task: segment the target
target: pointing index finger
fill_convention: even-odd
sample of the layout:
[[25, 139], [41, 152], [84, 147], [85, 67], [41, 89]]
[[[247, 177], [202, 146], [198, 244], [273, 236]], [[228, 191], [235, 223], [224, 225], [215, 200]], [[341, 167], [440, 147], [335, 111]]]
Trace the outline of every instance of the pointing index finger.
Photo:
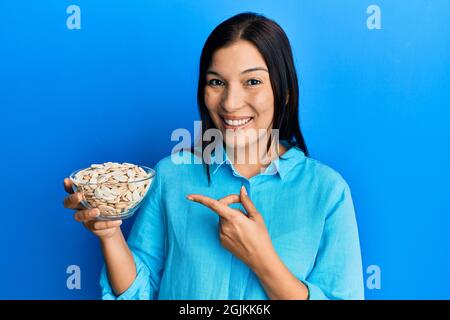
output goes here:
[[235, 197], [229, 198], [230, 196], [223, 198], [220, 200], [216, 200], [209, 197], [197, 194], [191, 194], [187, 196], [189, 200], [200, 203], [206, 206], [217, 213], [221, 217], [225, 219], [229, 219], [233, 215], [235, 214], [232, 209], [228, 207], [227, 203], [234, 203]]
[[240, 197], [240, 196], [236, 194], [232, 194], [227, 196], [226, 196], [222, 198], [219, 200], [218, 201], [226, 205], [227, 206], [234, 203], [238, 203], [241, 202]]

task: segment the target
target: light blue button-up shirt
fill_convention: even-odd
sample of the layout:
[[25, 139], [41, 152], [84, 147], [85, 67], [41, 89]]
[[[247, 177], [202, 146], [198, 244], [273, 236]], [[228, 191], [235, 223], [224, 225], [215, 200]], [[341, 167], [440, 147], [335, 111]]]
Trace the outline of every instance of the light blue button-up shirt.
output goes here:
[[[238, 194], [242, 184], [246, 187], [248, 194], [263, 217], [276, 252], [293, 275], [309, 288], [310, 299], [364, 299], [361, 257], [357, 226], [350, 188], [339, 173], [316, 160], [305, 156], [298, 148], [290, 148], [282, 157], [275, 160], [261, 173], [247, 180], [235, 170], [224, 151], [225, 159], [211, 164], [211, 182], [209, 186], [204, 168], [191, 152], [181, 151], [175, 154], [178, 160], [174, 162], [171, 156], [164, 158], [155, 166], [156, 176], [137, 216], [127, 241], [135, 260], [137, 276], [131, 286], [120, 296], [115, 296], [110, 286], [104, 266], [100, 280], [102, 299], [269, 299], [254, 272], [221, 245], [219, 237], [219, 218], [217, 214], [201, 204], [187, 200], [185, 196], [192, 193], [201, 194], [218, 199], [230, 194]], [[241, 204], [234, 204], [230, 206], [243, 209]], [[176, 164], [180, 160], [193, 163]]]

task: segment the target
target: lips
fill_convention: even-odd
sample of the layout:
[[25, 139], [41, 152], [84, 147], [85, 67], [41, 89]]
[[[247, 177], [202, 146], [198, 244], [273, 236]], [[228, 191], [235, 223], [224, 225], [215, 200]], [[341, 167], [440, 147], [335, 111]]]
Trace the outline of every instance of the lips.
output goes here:
[[248, 118], [237, 120], [223, 119], [223, 120], [227, 125], [236, 126], [241, 126], [245, 124], [251, 120], [250, 116], [249, 118]]
[[221, 117], [222, 121], [223, 124], [226, 129], [238, 129], [246, 127], [253, 119], [253, 117], [230, 117], [226, 116], [228, 117]]

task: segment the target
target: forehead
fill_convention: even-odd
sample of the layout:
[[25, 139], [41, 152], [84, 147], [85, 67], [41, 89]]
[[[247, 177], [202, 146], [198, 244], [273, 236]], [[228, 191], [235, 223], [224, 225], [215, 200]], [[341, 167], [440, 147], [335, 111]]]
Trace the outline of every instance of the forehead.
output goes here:
[[213, 55], [211, 65], [209, 69], [224, 74], [240, 73], [241, 71], [256, 67], [267, 67], [263, 57], [255, 46], [251, 43], [247, 41], [239, 40], [226, 47], [218, 49]]

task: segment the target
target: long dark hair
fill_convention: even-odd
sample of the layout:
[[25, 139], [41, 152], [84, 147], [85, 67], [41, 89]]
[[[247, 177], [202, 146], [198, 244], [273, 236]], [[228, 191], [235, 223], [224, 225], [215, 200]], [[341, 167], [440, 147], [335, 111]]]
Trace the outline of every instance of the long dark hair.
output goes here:
[[[226, 20], [217, 26], [208, 37], [201, 53], [198, 86], [197, 99], [200, 116], [202, 123], [202, 137], [206, 130], [216, 127], [211, 118], [204, 101], [204, 92], [206, 84], [206, 73], [211, 64], [213, 55], [218, 49], [226, 47], [238, 40], [245, 40], [251, 43], [257, 48], [264, 59], [268, 68], [274, 97], [274, 115], [271, 128], [279, 130], [279, 140], [284, 140], [292, 147], [298, 148], [308, 155], [308, 151], [299, 124], [299, 112], [298, 108], [299, 96], [298, 81], [293, 59], [290, 43], [283, 29], [274, 21], [259, 14], [251, 13], [240, 13]], [[204, 163], [209, 183], [210, 181], [210, 171], [209, 164]], [[207, 145], [202, 143], [202, 156]], [[268, 143], [268, 149], [272, 139], [270, 135]]]

